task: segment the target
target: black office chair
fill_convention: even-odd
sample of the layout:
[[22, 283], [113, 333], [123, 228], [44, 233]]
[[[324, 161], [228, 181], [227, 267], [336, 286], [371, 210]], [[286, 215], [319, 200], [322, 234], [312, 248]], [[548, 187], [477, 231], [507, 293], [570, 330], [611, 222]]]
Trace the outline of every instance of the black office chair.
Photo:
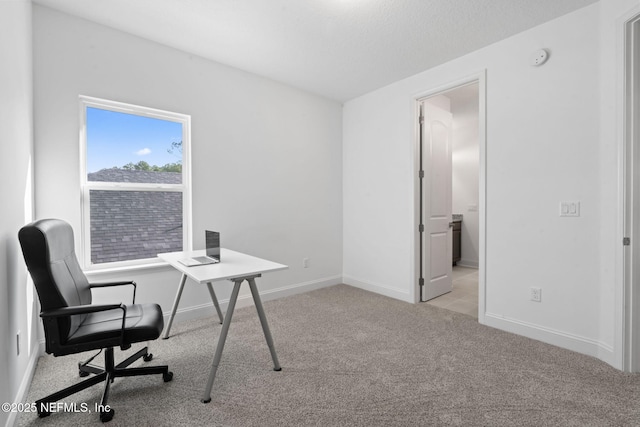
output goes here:
[[[135, 283], [130, 281], [100, 284], [90, 284], [80, 268], [74, 250], [73, 230], [67, 222], [55, 219], [43, 219], [24, 226], [18, 233], [25, 261], [37, 290], [41, 307], [40, 315], [43, 320], [47, 353], [59, 356], [94, 350], [105, 351], [105, 365], [103, 369], [89, 365], [90, 360], [79, 364], [80, 376], [96, 375], [79, 383], [36, 401], [38, 416], [43, 417], [50, 415], [50, 404], [99, 383], [104, 381], [104, 389], [100, 405], [100, 419], [104, 422], [110, 421], [114, 414], [114, 410], [107, 406], [110, 385], [116, 377], [162, 374], [164, 382], [171, 381], [174, 374], [165, 366], [125, 368], [142, 356], [146, 362], [153, 358], [146, 347], [115, 366], [113, 347], [118, 346], [123, 350], [130, 348], [132, 343], [154, 340], [159, 337], [164, 325], [160, 306], [156, 304], [135, 304]], [[91, 288], [116, 286], [133, 285], [133, 305], [118, 304], [92, 305]]]

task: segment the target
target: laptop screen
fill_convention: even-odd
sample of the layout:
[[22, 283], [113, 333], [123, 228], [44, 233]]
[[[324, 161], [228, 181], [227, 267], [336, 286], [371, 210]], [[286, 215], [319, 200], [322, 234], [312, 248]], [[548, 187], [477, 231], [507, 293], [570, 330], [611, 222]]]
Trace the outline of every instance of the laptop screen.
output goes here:
[[206, 230], [205, 235], [206, 255], [219, 261], [220, 261], [220, 233], [212, 231]]

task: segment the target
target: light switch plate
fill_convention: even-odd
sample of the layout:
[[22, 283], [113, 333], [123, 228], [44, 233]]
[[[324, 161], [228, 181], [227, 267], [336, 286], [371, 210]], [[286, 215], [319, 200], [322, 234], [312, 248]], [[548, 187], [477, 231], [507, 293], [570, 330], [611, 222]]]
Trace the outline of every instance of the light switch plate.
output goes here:
[[580, 217], [580, 201], [561, 201], [560, 204], [560, 217]]

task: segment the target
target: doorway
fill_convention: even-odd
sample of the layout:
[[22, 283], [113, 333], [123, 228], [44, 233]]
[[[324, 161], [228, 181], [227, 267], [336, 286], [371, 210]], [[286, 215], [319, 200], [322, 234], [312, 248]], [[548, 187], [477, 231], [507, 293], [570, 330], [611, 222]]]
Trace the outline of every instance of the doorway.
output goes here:
[[452, 280], [450, 292], [428, 300], [428, 304], [469, 315], [478, 318], [478, 253], [479, 239], [478, 216], [479, 178], [479, 154], [478, 131], [479, 114], [478, 83], [473, 83], [446, 92], [439, 96], [446, 97], [449, 102], [452, 119], [451, 170], [452, 179], [451, 190], [452, 220]]
[[424, 105], [427, 101], [449, 110], [452, 116], [451, 157], [450, 211], [448, 223], [451, 227], [449, 237], [453, 251], [452, 255], [446, 255], [451, 273], [451, 288], [443, 294], [434, 296], [434, 290], [428, 288], [434, 276], [440, 276], [443, 268], [433, 265], [434, 259], [440, 263], [443, 253], [433, 254], [434, 246], [430, 239], [431, 190], [433, 178], [430, 173], [428, 161], [419, 162], [432, 151], [430, 135], [421, 133], [430, 120], [424, 116], [422, 127], [417, 130], [417, 165], [419, 178], [417, 203], [418, 231], [417, 281], [420, 301], [476, 317], [482, 324], [484, 320], [485, 294], [485, 206], [486, 183], [485, 174], [485, 82], [483, 73], [467, 80], [454, 83], [416, 98], [420, 112], [426, 110]]

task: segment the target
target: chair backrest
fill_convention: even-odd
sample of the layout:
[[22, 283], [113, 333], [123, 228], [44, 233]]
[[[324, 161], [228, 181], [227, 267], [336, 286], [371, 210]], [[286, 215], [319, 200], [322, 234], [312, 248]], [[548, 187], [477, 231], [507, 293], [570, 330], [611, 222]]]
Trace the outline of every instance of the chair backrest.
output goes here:
[[[37, 290], [41, 306], [41, 311], [80, 305], [91, 304], [91, 292], [88, 281], [81, 269], [74, 251], [74, 240], [73, 231], [70, 225], [64, 221], [57, 219], [45, 219], [36, 221], [21, 228], [18, 235], [26, 264]], [[51, 338], [63, 344], [69, 336], [75, 332], [86, 315], [78, 315], [65, 318], [58, 322], [58, 328], [59, 337], [50, 337], [51, 332], [45, 323], [45, 330], [47, 341]]]

